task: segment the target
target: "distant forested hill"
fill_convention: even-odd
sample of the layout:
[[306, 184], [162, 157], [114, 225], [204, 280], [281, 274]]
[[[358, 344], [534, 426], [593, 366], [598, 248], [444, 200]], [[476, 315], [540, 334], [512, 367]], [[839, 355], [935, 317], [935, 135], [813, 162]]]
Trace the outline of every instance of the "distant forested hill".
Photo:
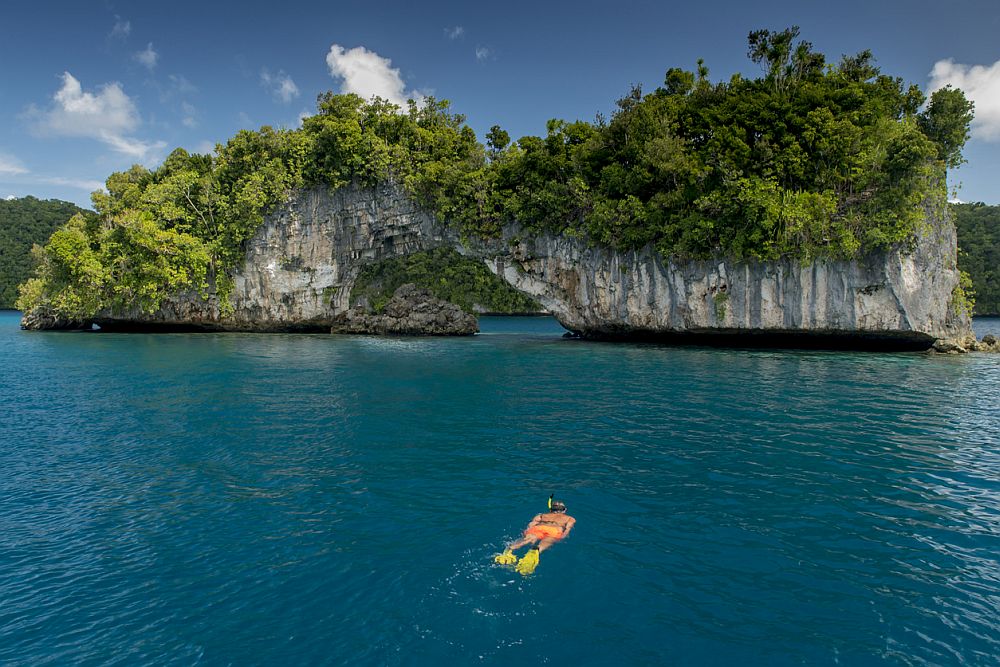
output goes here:
[[960, 251], [958, 261], [959, 267], [970, 275], [976, 293], [975, 302], [975, 314], [980, 315], [1000, 315], [1000, 206], [991, 206], [980, 203], [952, 205], [955, 216]]
[[42, 200], [29, 196], [21, 199], [0, 200], [0, 308], [13, 308], [17, 293], [17, 286], [30, 276], [33, 265], [30, 253], [32, 245], [36, 243], [44, 245], [54, 230], [65, 223], [75, 214], [83, 210], [71, 203], [58, 200]]

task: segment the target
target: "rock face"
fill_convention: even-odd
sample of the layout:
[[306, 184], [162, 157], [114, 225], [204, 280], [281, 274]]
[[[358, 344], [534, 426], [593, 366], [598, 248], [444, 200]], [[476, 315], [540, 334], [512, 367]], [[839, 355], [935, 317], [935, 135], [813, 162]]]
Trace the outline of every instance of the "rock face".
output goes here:
[[235, 285], [230, 295], [231, 313], [224, 314], [216, 297], [205, 299], [194, 293], [184, 294], [163, 304], [162, 308], [151, 315], [139, 312], [99, 313], [94, 321], [105, 330], [179, 330], [292, 331], [328, 332], [339, 315], [350, 309], [350, 291], [363, 265], [430, 248], [458, 244], [457, 236], [393, 186], [386, 184], [376, 188], [347, 187], [332, 191], [321, 188], [298, 192], [268, 218], [248, 244], [245, 263], [233, 276]]
[[667, 261], [650, 247], [626, 253], [588, 245], [578, 238], [549, 236], [525, 237], [509, 229], [509, 254], [495, 255], [491, 267], [515, 287], [537, 298], [567, 329], [592, 338], [645, 337], [686, 341], [862, 347], [927, 348], [937, 339], [962, 338], [970, 334], [970, 319], [953, 308], [952, 293], [958, 282], [955, 230], [950, 220], [932, 220], [914, 248], [872, 254], [855, 261], [819, 260], [808, 264], [795, 259], [770, 262], [716, 260], [710, 261]]
[[582, 237], [529, 234], [513, 225], [497, 240], [467, 240], [420, 208], [399, 188], [389, 183], [374, 188], [346, 187], [332, 192], [321, 188], [297, 192], [271, 216], [248, 244], [245, 264], [235, 273], [230, 312], [222, 313], [217, 298], [182, 293], [151, 315], [135, 312], [97, 314], [94, 321], [105, 329], [183, 330], [328, 331], [350, 307], [349, 294], [363, 264], [445, 245], [482, 260], [516, 288], [536, 298], [563, 326], [587, 338], [641, 337], [694, 342], [722, 341], [743, 344], [910, 348], [927, 349], [938, 339], [963, 339], [971, 334], [969, 318], [955, 310], [950, 299], [958, 281], [955, 229], [951, 221], [928, 214], [926, 228], [914, 247], [875, 253], [855, 261], [820, 260], [809, 264], [793, 259], [772, 262], [734, 261], [668, 261], [650, 247], [627, 252], [589, 245]]
[[435, 298], [430, 291], [411, 284], [405, 284], [398, 288], [381, 313], [373, 314], [360, 307], [353, 308], [340, 315], [330, 330], [334, 333], [394, 335], [429, 335], [440, 336], [473, 335], [479, 331], [477, 318], [454, 304]]

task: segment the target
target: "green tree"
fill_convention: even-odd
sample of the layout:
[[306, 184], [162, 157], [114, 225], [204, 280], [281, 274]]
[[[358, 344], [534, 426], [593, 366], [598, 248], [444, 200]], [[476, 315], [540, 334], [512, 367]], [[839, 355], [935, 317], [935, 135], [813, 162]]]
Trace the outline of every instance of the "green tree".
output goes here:
[[920, 126], [923, 133], [937, 145], [938, 158], [951, 168], [956, 168], [964, 162], [961, 151], [970, 135], [970, 125], [974, 111], [974, 102], [967, 100], [962, 90], [947, 86], [936, 91], [932, 94], [927, 108], [919, 117]]
[[487, 145], [489, 149], [489, 155], [492, 160], [496, 160], [500, 156], [510, 143], [510, 135], [498, 125], [493, 125], [487, 135]]

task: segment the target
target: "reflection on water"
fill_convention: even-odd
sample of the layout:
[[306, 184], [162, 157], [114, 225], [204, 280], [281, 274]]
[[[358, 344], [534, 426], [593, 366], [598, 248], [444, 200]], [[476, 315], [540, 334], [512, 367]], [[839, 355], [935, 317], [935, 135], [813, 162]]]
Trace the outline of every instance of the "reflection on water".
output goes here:
[[[483, 319], [484, 335], [461, 340], [269, 335], [68, 335], [21, 332], [0, 313], [0, 344], [8, 360], [0, 385], [0, 662], [13, 664], [126, 662], [456, 664], [523, 661], [592, 664], [813, 664], [818, 663], [997, 664], [1000, 655], [1000, 357], [720, 350], [565, 341], [551, 319]], [[492, 564], [492, 553], [517, 534], [553, 491], [566, 499], [579, 522], [570, 539], [543, 554], [537, 573], [528, 579]]]

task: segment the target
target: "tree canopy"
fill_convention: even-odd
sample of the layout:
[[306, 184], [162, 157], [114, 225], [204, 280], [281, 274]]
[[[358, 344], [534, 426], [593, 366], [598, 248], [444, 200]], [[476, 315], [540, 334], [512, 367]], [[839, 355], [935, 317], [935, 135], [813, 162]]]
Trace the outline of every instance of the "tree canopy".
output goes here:
[[[869, 50], [831, 64], [792, 28], [778, 32], [759, 29], [748, 36], [748, 57], [762, 67], [761, 77], [712, 82], [703, 60], [692, 70], [668, 68], [662, 86], [646, 94], [636, 86], [617, 102], [613, 116], [592, 122], [549, 120], [545, 137], [527, 136], [513, 142], [503, 128], [492, 126], [485, 147], [448, 102], [431, 98], [402, 108], [382, 99], [326, 93], [318, 97], [317, 114], [304, 120], [300, 129], [243, 130], [210, 155], [192, 155], [178, 148], [153, 172], [139, 166], [109, 176], [106, 192], [94, 193], [95, 217], [73, 221], [40, 252], [36, 278], [24, 286], [20, 305], [59, 304], [77, 318], [90, 308], [157, 307], [164, 296], [177, 289], [206, 290], [213, 282], [225, 301], [230, 271], [242, 260], [245, 244], [269, 213], [296, 188], [395, 181], [440, 218], [469, 235], [496, 237], [506, 223], [520, 223], [530, 233], [574, 234], [624, 251], [651, 244], [665, 256], [753, 259], [847, 257], [913, 240], [929, 210], [945, 206], [945, 168], [959, 164], [973, 108], [958, 89], [937, 90], [928, 104], [920, 89], [880, 72]], [[63, 252], [70, 242], [82, 253]]]

